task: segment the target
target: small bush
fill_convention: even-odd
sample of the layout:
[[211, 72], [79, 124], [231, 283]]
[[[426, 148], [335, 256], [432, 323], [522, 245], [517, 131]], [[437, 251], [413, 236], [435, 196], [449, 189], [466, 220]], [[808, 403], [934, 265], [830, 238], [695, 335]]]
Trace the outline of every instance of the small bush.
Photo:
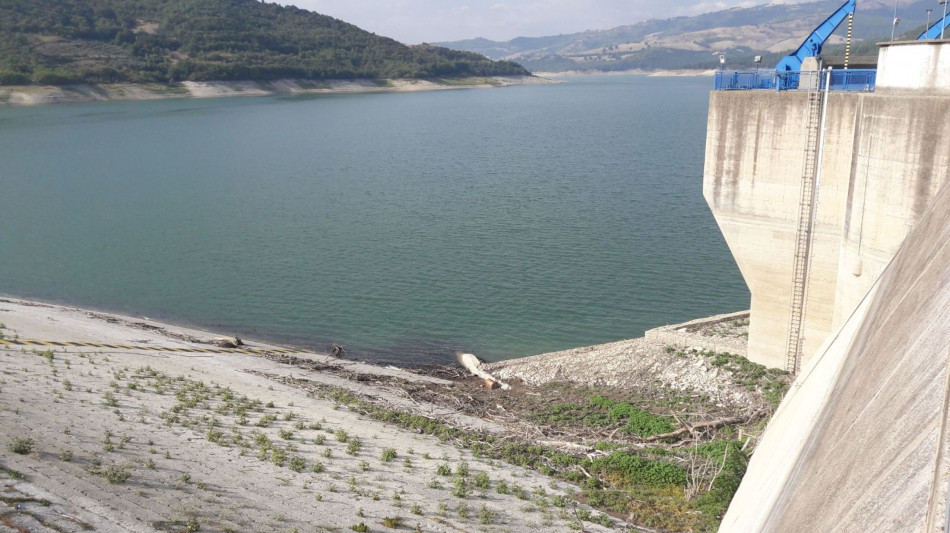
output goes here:
[[286, 450], [279, 448], [274, 448], [272, 451], [271, 462], [275, 465], [280, 467], [284, 466], [287, 459], [287, 454]]
[[393, 460], [397, 457], [397, 453], [395, 449], [391, 448], [385, 448], [382, 453], [381, 458], [382, 462], [389, 462]]
[[24, 455], [30, 454], [33, 450], [35, 443], [33, 439], [28, 437], [14, 437], [8, 441], [8, 450], [13, 453]]
[[290, 459], [288, 464], [288, 468], [295, 472], [299, 472], [303, 471], [306, 467], [306, 460], [296, 455]]
[[104, 400], [103, 404], [109, 407], [114, 407], [118, 406], [118, 402], [114, 395], [111, 391], [105, 392], [103, 396]]
[[479, 472], [473, 477], [473, 481], [475, 486], [480, 489], [488, 489], [490, 486], [490, 480], [488, 475], [483, 472]]
[[480, 509], [478, 513], [478, 517], [481, 524], [491, 524], [495, 519], [495, 512], [483, 504]]
[[397, 516], [398, 517], [386, 517], [382, 520], [382, 524], [388, 528], [397, 529], [399, 528], [403, 520], [402, 518]]
[[466, 479], [458, 476], [455, 480], [455, 487], [452, 493], [455, 497], [462, 498], [466, 498], [470, 494], [470, 490]]
[[110, 465], [103, 470], [101, 474], [110, 484], [121, 484], [126, 482], [131, 475], [128, 465]]

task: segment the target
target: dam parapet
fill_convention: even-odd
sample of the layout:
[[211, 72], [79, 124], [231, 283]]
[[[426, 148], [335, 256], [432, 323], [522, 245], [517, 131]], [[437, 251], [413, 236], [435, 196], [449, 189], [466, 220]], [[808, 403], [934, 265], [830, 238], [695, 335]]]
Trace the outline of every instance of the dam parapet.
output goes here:
[[[754, 362], [795, 371], [803, 367], [827, 337], [847, 320], [929, 206], [950, 173], [950, 41], [891, 42], [881, 46], [872, 90], [836, 90], [832, 72], [822, 71], [812, 84], [799, 83], [795, 90], [779, 90], [775, 87], [730, 87], [710, 94], [703, 193], [752, 294], [747, 357]], [[793, 341], [800, 343], [798, 350], [790, 348]]]

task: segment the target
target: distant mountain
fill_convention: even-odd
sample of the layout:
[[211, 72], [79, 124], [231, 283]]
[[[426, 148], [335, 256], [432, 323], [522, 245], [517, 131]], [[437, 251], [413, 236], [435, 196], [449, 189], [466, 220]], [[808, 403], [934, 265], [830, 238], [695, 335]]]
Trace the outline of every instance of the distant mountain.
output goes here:
[[[754, 55], [763, 55], [763, 65], [773, 65], [781, 57], [797, 47], [811, 31], [843, 4], [843, 0], [823, 0], [804, 4], [775, 4], [725, 10], [696, 16], [647, 21], [606, 30], [580, 32], [575, 34], [539, 37], [523, 37], [501, 42], [481, 38], [436, 44], [441, 46], [478, 53], [490, 58], [517, 61], [532, 71], [558, 72], [571, 70], [610, 71], [638, 69], [711, 68], [719, 67], [718, 54], [725, 54], [730, 66], [752, 66]], [[894, 4], [880, 0], [860, 0], [854, 20], [854, 37], [856, 44], [862, 41], [875, 42], [890, 37]], [[904, 20], [898, 27], [900, 33], [915, 38], [926, 24], [926, 9], [933, 9], [932, 22], [941, 14], [935, 2], [922, 0], [899, 6], [898, 16]], [[835, 44], [845, 43], [846, 22], [829, 41], [826, 50], [836, 50]]]
[[429, 45], [407, 46], [333, 18], [293, 7], [251, 0], [1, 0], [0, 5], [0, 85], [175, 81], [190, 80], [265, 80], [281, 78], [321, 79], [454, 77], [529, 74], [521, 65], [507, 61], [493, 62], [478, 54]]

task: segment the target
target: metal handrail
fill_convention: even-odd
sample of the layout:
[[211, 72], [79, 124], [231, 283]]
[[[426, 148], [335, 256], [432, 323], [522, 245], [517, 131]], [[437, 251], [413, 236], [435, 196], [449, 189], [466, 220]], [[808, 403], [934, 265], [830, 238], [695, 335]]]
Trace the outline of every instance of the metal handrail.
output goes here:
[[[715, 72], [714, 90], [796, 90], [819, 86], [823, 90], [826, 84], [825, 77], [818, 71], [786, 71], [764, 70], [720, 70]], [[832, 69], [829, 89], [833, 91], [874, 91], [876, 77], [876, 69]]]

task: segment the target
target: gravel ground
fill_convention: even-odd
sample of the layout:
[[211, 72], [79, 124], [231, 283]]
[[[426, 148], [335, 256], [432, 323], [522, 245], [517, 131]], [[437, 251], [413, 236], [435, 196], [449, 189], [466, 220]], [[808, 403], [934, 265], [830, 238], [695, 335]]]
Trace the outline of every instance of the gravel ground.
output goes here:
[[[526, 383], [538, 385], [559, 380], [592, 387], [635, 388], [645, 383], [657, 383], [675, 390], [704, 393], [722, 406], [743, 407], [757, 403], [761, 400], [758, 395], [735, 383], [730, 374], [701, 357], [683, 357], [682, 353], [697, 353], [710, 348], [723, 338], [717, 332], [721, 330], [735, 353], [745, 354], [744, 331], [748, 325], [740, 318], [723, 319], [725, 315], [647, 331], [646, 337], [574, 349], [488, 364], [484, 369], [503, 380], [520, 379]], [[660, 330], [665, 334], [661, 337], [650, 333]]]

